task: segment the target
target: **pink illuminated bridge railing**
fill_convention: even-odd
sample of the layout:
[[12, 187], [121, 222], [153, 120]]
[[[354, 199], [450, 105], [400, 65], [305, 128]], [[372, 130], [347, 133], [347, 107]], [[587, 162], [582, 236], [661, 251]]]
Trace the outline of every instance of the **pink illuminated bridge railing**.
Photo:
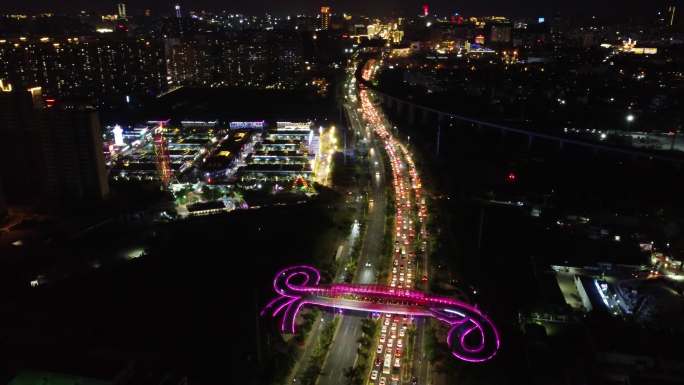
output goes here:
[[432, 317], [448, 325], [447, 343], [454, 357], [470, 362], [482, 362], [491, 359], [496, 353], [500, 346], [499, 332], [489, 318], [474, 306], [451, 298], [430, 295], [420, 291], [407, 289], [397, 289], [386, 286], [374, 285], [338, 284], [320, 285], [320, 274], [318, 270], [310, 266], [301, 265], [287, 268], [277, 273], [274, 279], [273, 286], [278, 296], [268, 303], [262, 312], [262, 315], [271, 309], [273, 318], [282, 314], [280, 325], [281, 331], [295, 333], [296, 317], [304, 305], [309, 305], [328, 308], [391, 314], [399, 314], [414, 317]]

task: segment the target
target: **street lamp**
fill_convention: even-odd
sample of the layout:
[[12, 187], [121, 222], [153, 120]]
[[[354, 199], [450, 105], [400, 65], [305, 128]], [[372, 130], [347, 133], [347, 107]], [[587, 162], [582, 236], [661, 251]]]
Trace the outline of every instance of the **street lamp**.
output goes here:
[[635, 120], [635, 116], [632, 114], [628, 114], [626, 117], [626, 121], [629, 123], [633, 122]]

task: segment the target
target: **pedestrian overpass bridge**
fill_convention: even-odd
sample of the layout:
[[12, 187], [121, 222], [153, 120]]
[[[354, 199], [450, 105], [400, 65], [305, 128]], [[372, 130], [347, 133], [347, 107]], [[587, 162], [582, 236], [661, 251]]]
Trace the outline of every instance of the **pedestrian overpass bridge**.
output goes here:
[[301, 265], [287, 268], [277, 273], [272, 284], [277, 295], [262, 311], [262, 316], [270, 311], [273, 317], [281, 316], [280, 328], [282, 332], [295, 333], [297, 315], [305, 305], [337, 310], [344, 310], [369, 313], [397, 314], [412, 317], [429, 317], [439, 320], [449, 328], [447, 335], [447, 343], [454, 357], [469, 362], [482, 362], [493, 358], [500, 346], [500, 338], [499, 333], [492, 321], [475, 306], [452, 298], [435, 296], [414, 289], [399, 289], [381, 285], [338, 284], [320, 285], [320, 274], [318, 270], [310, 266]]

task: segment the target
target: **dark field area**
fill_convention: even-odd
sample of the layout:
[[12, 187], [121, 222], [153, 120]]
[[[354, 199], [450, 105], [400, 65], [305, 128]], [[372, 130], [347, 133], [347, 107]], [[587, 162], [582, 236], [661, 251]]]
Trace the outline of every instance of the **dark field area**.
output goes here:
[[[266, 380], [274, 371], [264, 372], [263, 367], [272, 367], [282, 340], [270, 318], [258, 319], [259, 309], [272, 297], [271, 279], [277, 270], [293, 263], [322, 264], [333, 259], [336, 235], [343, 230], [332, 221], [333, 205], [329, 202], [317, 201], [307, 205], [239, 212], [159, 226], [153, 232], [146, 256], [127, 262], [104, 266], [97, 271], [73, 275], [44, 289], [16, 288], [1, 295], [2, 329], [0, 356], [2, 377], [10, 376], [16, 367], [29, 367], [68, 372], [69, 368], [95, 378], [110, 379], [130, 362], [174, 373], [187, 373], [194, 383], [246, 383], [256, 383]], [[23, 314], [23, 319], [13, 318], [11, 314]]]

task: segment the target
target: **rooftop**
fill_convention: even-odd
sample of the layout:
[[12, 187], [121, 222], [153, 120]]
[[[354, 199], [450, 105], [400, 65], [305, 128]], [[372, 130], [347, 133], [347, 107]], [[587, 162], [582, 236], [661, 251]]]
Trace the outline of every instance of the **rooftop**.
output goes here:
[[9, 385], [110, 385], [110, 382], [78, 376], [46, 372], [32, 371], [22, 371], [9, 382]]

